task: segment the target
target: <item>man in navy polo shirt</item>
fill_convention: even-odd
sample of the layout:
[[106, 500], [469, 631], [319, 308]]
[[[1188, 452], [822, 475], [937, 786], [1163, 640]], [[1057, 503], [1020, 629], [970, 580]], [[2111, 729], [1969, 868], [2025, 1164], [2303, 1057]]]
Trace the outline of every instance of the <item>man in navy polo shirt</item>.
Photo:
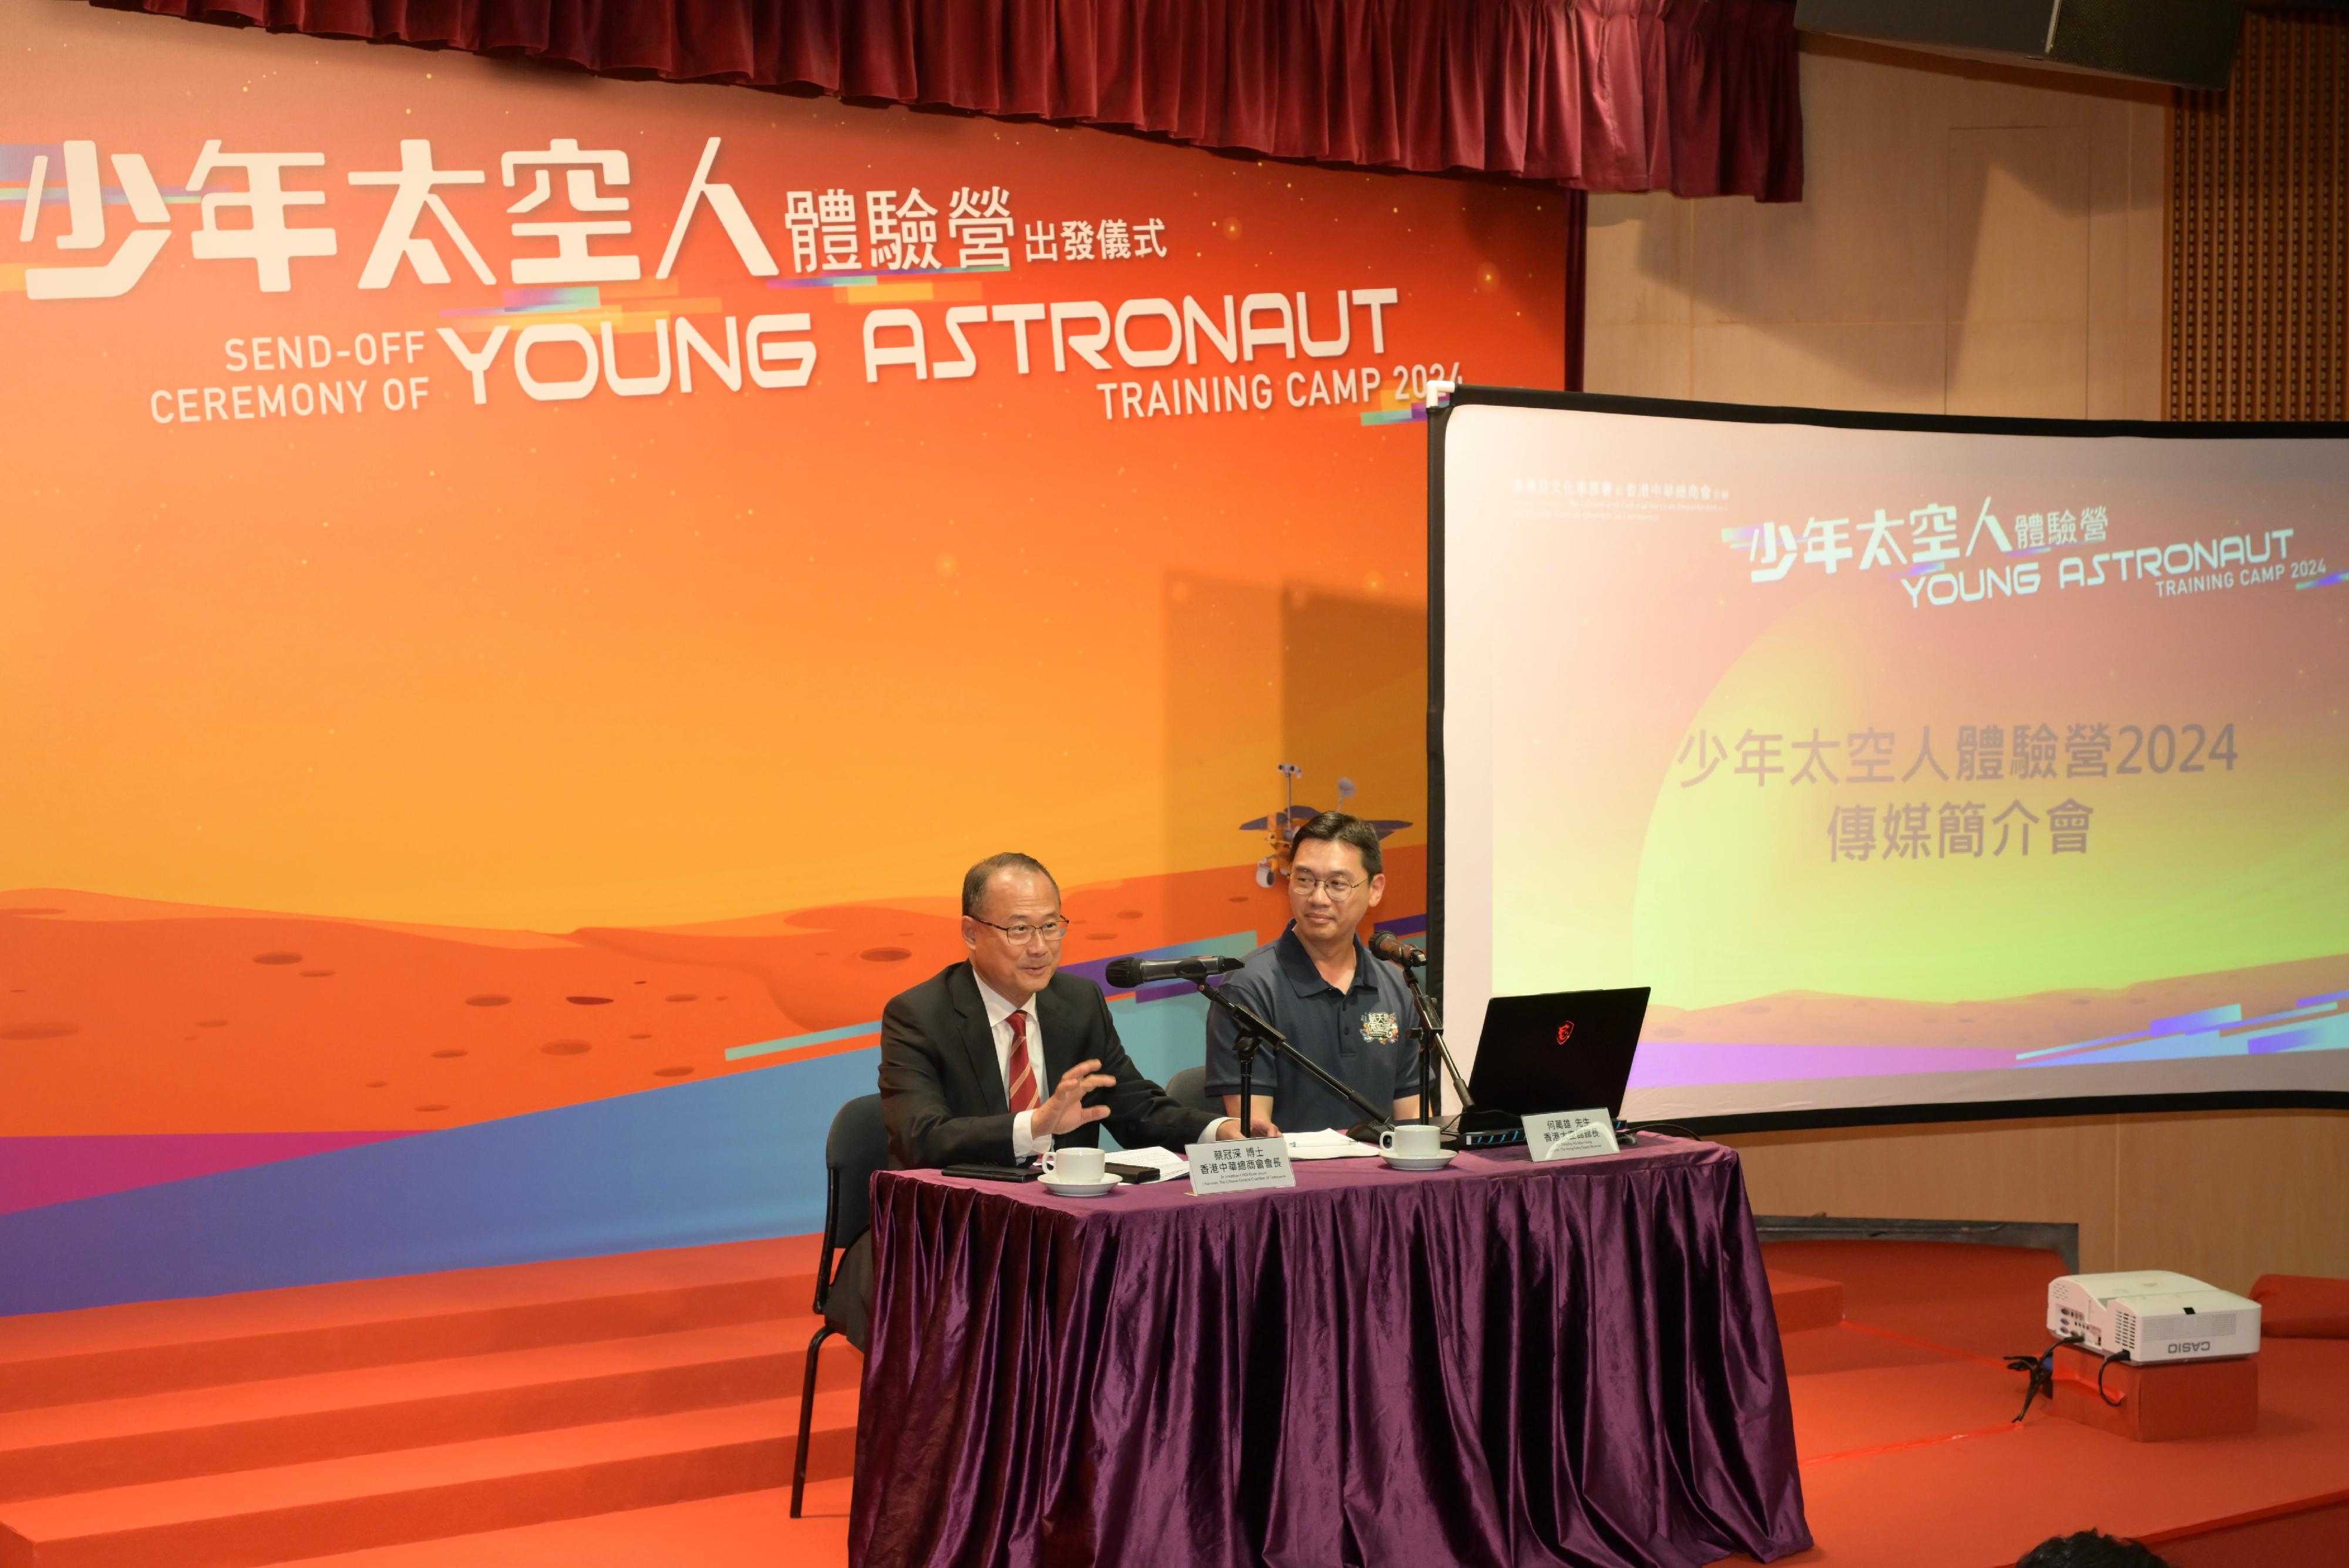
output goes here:
[[[1400, 971], [1372, 957], [1357, 929], [1383, 896], [1382, 857], [1376, 830], [1350, 815], [1332, 811], [1315, 817], [1296, 832], [1288, 887], [1293, 921], [1278, 940], [1252, 952], [1242, 968], [1222, 982], [1228, 994], [1278, 1029], [1299, 1051], [1375, 1105], [1389, 1104], [1398, 1120], [1419, 1116], [1413, 1004]], [[1252, 1069], [1253, 1120], [1268, 1120], [1287, 1133], [1350, 1127], [1361, 1118], [1356, 1106], [1261, 1049]], [[1233, 1027], [1220, 1009], [1208, 1011], [1205, 1091], [1237, 1116], [1239, 1085]]]

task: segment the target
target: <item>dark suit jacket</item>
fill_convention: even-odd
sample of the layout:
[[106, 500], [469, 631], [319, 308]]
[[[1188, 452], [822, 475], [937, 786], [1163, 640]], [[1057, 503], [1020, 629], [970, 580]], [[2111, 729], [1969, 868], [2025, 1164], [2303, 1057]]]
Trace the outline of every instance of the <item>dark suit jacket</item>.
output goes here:
[[[891, 1000], [883, 1016], [879, 1085], [893, 1164], [900, 1168], [935, 1168], [960, 1162], [1007, 1164], [1013, 1160], [1011, 1113], [984, 1004], [970, 964], [962, 961]], [[1085, 1105], [1108, 1105], [1110, 1116], [1055, 1136], [1056, 1144], [1099, 1147], [1099, 1129], [1105, 1125], [1123, 1147], [1156, 1146], [1180, 1151], [1220, 1118], [1184, 1107], [1140, 1075], [1122, 1048], [1101, 989], [1090, 981], [1061, 972], [1035, 999], [1044, 1058], [1038, 1073], [1040, 1096], [1046, 1096], [1076, 1062], [1096, 1058], [1117, 1084], [1086, 1096]]]

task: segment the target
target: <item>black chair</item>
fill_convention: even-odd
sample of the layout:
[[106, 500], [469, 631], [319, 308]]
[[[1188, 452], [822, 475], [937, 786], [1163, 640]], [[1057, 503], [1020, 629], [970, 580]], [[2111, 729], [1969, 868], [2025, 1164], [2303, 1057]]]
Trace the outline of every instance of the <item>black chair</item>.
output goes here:
[[874, 1173], [886, 1167], [889, 1154], [878, 1094], [852, 1098], [834, 1116], [826, 1142], [827, 1188], [826, 1210], [813, 1309], [823, 1320], [808, 1344], [790, 1509], [791, 1517], [801, 1518], [821, 1345], [843, 1327], [829, 1308], [836, 1258], [869, 1230], [871, 1221], [870, 1181]]
[[1203, 1067], [1190, 1067], [1180, 1070], [1171, 1076], [1164, 1087], [1169, 1097], [1185, 1107], [1219, 1116], [1225, 1114], [1223, 1106], [1211, 1099], [1204, 1091], [1205, 1072]]

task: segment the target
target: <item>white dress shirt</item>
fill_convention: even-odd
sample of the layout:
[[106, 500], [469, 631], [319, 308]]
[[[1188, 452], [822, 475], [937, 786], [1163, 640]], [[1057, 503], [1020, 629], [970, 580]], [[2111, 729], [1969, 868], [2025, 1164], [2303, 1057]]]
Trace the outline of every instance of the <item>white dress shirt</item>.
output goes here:
[[[1015, 1012], [1026, 1014], [1026, 1039], [1030, 1071], [1036, 1081], [1038, 1104], [1050, 1097], [1053, 1085], [1046, 1084], [1040, 1023], [1033, 996], [1019, 1006], [999, 994], [978, 975], [974, 965], [973, 973], [990, 1027], [998, 1066], [1009, 1097], [1013, 1033], [1008, 1020]], [[1031, 1134], [1032, 1110], [1015, 1113], [1012, 1127], [1012, 1149], [1014, 1159], [1039, 1155], [1055, 1147], [1052, 1136]], [[1210, 1122], [1199, 1136], [1202, 1142], [1216, 1140], [1224, 1125], [1236, 1119], [1227, 1116]]]
[[[1026, 1014], [1026, 1036], [1030, 1072], [1036, 1083], [1037, 1100], [1040, 1105], [1050, 1096], [1051, 1088], [1044, 1083], [1044, 1059], [1041, 1047], [1040, 1022], [1032, 995], [1019, 1006], [999, 994], [978, 976], [975, 966], [973, 972], [991, 1031], [999, 1070], [1009, 1096], [1013, 1033], [1008, 1020], [1014, 1012]], [[1032, 1109], [1015, 1113], [1012, 1129], [1013, 1158], [1019, 1158], [1038, 1155], [1054, 1147], [1051, 1135], [1031, 1136]]]

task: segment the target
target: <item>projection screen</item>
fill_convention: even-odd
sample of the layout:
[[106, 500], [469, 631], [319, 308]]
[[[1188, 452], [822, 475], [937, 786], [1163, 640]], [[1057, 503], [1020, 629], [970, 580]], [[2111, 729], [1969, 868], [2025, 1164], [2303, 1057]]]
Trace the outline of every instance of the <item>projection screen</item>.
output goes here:
[[2169, 1104], [2349, 1102], [2349, 426], [2178, 426], [1880, 417], [1467, 389], [1431, 419], [1432, 935], [1455, 1053], [1472, 1051], [1490, 996], [1632, 985], [1653, 988], [1626, 1116], [1744, 1126]]

